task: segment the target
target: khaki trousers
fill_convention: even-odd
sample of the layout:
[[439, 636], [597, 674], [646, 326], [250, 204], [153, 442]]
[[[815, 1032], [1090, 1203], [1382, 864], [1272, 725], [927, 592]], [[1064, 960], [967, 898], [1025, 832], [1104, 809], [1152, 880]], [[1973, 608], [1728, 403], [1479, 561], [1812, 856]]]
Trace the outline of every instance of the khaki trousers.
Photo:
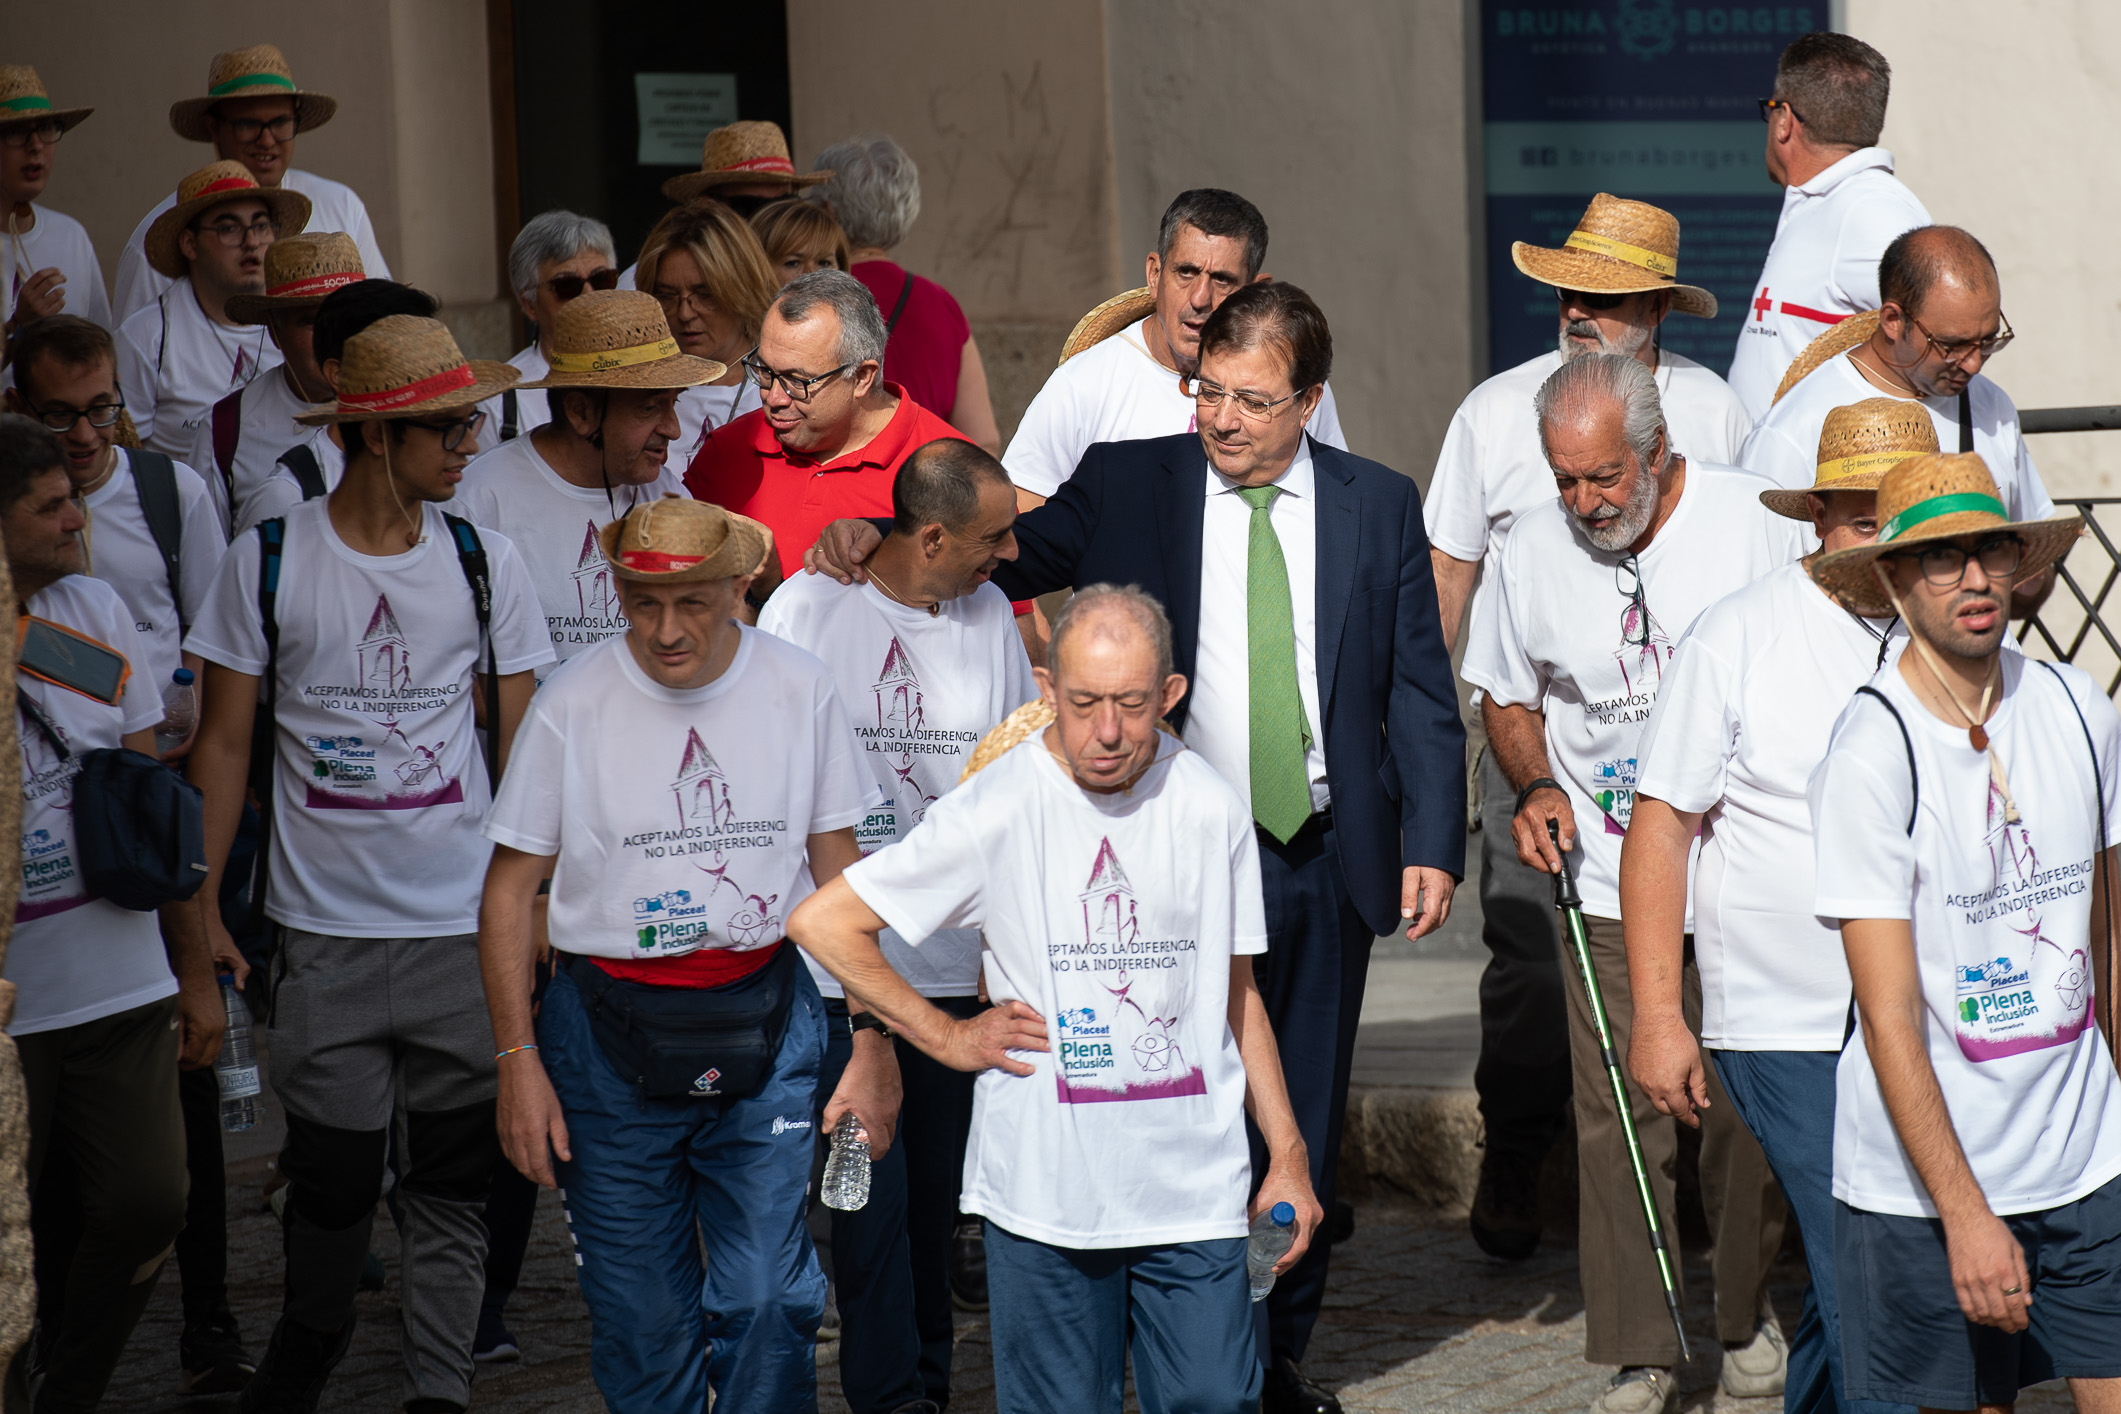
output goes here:
[[[1579, 1260], [1587, 1323], [1586, 1360], [1595, 1365], [1676, 1365], [1679, 1345], [1665, 1308], [1660, 1280], [1581, 978], [1564, 942], [1579, 1159], [1580, 1216]], [[1712, 1065], [1707, 1066], [1710, 1108], [1702, 1118], [1700, 1174], [1712, 1246], [1717, 1335], [1724, 1343], [1745, 1343], [1753, 1335], [1771, 1262], [1779, 1248], [1788, 1211], [1760, 1146], [1740, 1120]], [[1626, 1080], [1639, 1143], [1677, 1270], [1676, 1169], [1679, 1121], [1659, 1113], [1630, 1075]], [[1588, 937], [1616, 1052], [1625, 1074], [1633, 1011], [1620, 921], [1586, 916]], [[1683, 977], [1683, 1007], [1688, 1026], [1698, 1034], [1701, 1008], [1699, 976], [1690, 956]]]

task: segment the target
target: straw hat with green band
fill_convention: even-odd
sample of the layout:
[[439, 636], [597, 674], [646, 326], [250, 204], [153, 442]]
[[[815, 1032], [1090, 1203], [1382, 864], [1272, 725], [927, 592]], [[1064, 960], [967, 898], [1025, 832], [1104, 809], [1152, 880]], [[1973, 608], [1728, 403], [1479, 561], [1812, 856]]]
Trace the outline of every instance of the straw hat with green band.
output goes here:
[[0, 129], [57, 122], [62, 131], [69, 130], [94, 112], [93, 108], [58, 108], [54, 106], [35, 69], [25, 65], [0, 65]]
[[726, 366], [716, 361], [682, 354], [668, 327], [662, 306], [654, 296], [637, 290], [588, 291], [562, 305], [554, 321], [547, 377], [519, 385], [521, 389], [584, 388], [682, 389], [710, 383], [726, 374]]
[[2082, 515], [2068, 512], [2042, 521], [2012, 521], [1985, 463], [1976, 452], [1918, 456], [1899, 463], [1884, 474], [1877, 491], [1880, 526], [1877, 542], [1822, 556], [1808, 566], [1818, 586], [1846, 608], [1869, 617], [1887, 617], [1895, 612], [1872, 567], [1880, 557], [1967, 535], [2014, 533], [2024, 541], [2024, 555], [2016, 578], [2026, 580], [2062, 560], [2083, 530]]
[[169, 113], [171, 126], [178, 135], [192, 141], [212, 141], [205, 120], [216, 104], [231, 98], [284, 97], [294, 100], [298, 131], [307, 132], [323, 126], [336, 113], [337, 99], [298, 88], [285, 58], [277, 48], [269, 44], [253, 46], [216, 55], [209, 66], [206, 96], [182, 100], [172, 105]]
[[1781, 516], [1808, 522], [1811, 518], [1806, 496], [1834, 491], [1876, 491], [1886, 472], [1904, 460], [1940, 451], [1934, 423], [1920, 402], [1881, 397], [1830, 410], [1821, 429], [1814, 485], [1800, 490], [1774, 490], [1760, 493], [1760, 503]]
[[1519, 270], [1534, 279], [1558, 288], [1616, 295], [1670, 289], [1675, 311], [1712, 319], [1718, 310], [1715, 296], [1704, 288], [1677, 283], [1680, 224], [1670, 213], [1648, 204], [1598, 193], [1561, 249], [1536, 247], [1521, 241], [1512, 244], [1512, 258]]

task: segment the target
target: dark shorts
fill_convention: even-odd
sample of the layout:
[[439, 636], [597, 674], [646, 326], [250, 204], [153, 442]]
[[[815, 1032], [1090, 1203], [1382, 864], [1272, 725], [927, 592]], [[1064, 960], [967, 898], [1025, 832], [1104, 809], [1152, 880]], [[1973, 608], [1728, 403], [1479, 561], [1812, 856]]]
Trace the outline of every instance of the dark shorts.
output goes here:
[[1958, 1307], [1941, 1221], [1857, 1210], [1835, 1201], [1835, 1238], [1847, 1396], [1954, 1410], [2014, 1402], [2021, 1388], [2060, 1378], [2121, 1378], [2121, 1177], [2077, 1201], [2050, 1210], [2005, 1216], [2004, 1220], [2022, 1245], [2033, 1286], [2028, 1330], [2015, 1334], [1969, 1322]]

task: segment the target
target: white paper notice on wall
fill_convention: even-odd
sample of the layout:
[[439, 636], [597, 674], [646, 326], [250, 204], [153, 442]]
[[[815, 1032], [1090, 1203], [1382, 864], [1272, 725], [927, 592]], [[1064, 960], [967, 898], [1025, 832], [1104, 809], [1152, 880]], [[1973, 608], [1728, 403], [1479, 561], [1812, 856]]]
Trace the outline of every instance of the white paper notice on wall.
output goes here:
[[677, 166], [696, 168], [701, 158], [703, 141], [709, 132], [738, 119], [737, 78], [734, 74], [686, 73], [636, 73], [635, 78], [638, 121], [638, 164], [646, 166]]

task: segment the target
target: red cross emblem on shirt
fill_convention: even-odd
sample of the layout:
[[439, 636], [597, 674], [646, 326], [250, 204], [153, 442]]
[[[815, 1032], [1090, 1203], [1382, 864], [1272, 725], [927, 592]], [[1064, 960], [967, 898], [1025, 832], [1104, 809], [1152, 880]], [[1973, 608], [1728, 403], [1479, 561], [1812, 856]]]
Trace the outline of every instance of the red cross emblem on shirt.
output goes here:
[[1772, 303], [1768, 296], [1768, 289], [1764, 286], [1751, 306], [1755, 313], [1757, 322], [1764, 322], [1764, 315], [1772, 309]]

